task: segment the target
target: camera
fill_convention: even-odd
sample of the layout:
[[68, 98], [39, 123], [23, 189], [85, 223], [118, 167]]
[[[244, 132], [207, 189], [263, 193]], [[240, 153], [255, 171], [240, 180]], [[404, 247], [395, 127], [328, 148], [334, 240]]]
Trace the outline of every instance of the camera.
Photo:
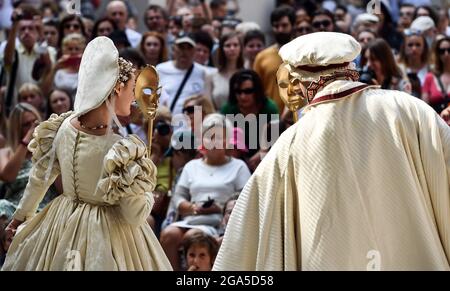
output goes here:
[[374, 84], [372, 80], [377, 78], [376, 77], [375, 72], [369, 68], [365, 68], [359, 72], [360, 76], [359, 81], [363, 83], [370, 84], [368, 85], [372, 85]]
[[210, 196], [207, 201], [202, 204], [202, 208], [208, 208], [212, 206], [214, 204], [215, 200], [210, 198]]
[[12, 15], [11, 20], [13, 22], [17, 22], [24, 19], [25, 18], [23, 13], [16, 13], [18, 14], [13, 15], [15, 14]]

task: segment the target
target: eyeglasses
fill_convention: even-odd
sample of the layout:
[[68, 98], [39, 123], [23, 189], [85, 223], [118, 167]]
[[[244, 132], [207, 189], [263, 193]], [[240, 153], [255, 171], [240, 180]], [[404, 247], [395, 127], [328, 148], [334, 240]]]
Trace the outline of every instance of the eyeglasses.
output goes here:
[[246, 89], [237, 89], [235, 90], [236, 94], [247, 94], [245, 95], [251, 94], [255, 92], [255, 88], [248, 88]]
[[66, 29], [68, 29], [72, 28], [78, 30], [76, 29], [80, 29], [80, 25], [78, 24], [69, 24], [71, 23], [67, 24], [63, 27]]
[[160, 136], [166, 136], [170, 133], [171, 129], [171, 126], [164, 122], [160, 121], [156, 124], [155, 128]]
[[323, 27], [327, 27], [331, 25], [331, 21], [329, 20], [326, 20], [322, 21], [316, 21], [312, 23], [312, 26], [317, 29]]
[[195, 111], [195, 106], [188, 106], [184, 108], [183, 109], [183, 113], [188, 114], [193, 114]]
[[449, 55], [450, 53], [450, 48], [439, 48], [438, 50], [439, 54], [444, 55], [446, 51]]

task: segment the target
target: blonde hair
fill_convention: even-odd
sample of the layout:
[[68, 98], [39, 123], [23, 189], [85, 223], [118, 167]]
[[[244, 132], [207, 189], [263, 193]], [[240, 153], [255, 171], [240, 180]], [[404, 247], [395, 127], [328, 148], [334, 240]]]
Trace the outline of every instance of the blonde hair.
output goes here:
[[62, 48], [71, 42], [77, 42], [83, 46], [83, 48], [86, 47], [86, 39], [83, 35], [76, 33], [71, 33], [64, 37], [62, 43]]
[[20, 142], [23, 137], [21, 136], [22, 132], [22, 120], [24, 112], [29, 112], [35, 115], [38, 121], [41, 122], [42, 120], [41, 116], [38, 110], [33, 106], [27, 103], [18, 103], [11, 112], [9, 120], [8, 133], [8, 145], [13, 151], [17, 148]]
[[195, 95], [185, 99], [183, 106], [184, 107], [190, 102], [194, 101], [195, 105], [197, 106], [201, 106], [202, 108], [203, 113], [205, 116], [216, 112], [212, 103], [209, 99], [202, 95]]
[[42, 91], [36, 84], [30, 83], [24, 83], [20, 88], [18, 92], [19, 96], [19, 102], [20, 100], [20, 96], [26, 92], [31, 92], [40, 96], [42, 97], [40, 98], [44, 98], [43, 92]]

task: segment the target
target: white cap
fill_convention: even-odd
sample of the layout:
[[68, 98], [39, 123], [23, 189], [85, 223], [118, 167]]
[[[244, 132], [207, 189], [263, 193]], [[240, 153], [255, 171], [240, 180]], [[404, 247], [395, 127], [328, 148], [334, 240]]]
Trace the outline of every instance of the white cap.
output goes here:
[[194, 47], [196, 46], [196, 42], [190, 37], [188, 36], [185, 36], [181, 37], [177, 39], [176, 38], [175, 44], [177, 45], [185, 43], [187, 43], [193, 46]]
[[421, 17], [417, 17], [412, 23], [410, 27], [411, 30], [424, 32], [430, 29], [435, 28], [435, 24], [431, 17], [427, 16], [419, 16]]
[[241, 22], [243, 23], [239, 23], [236, 27], [235, 30], [240, 33], [245, 34], [249, 31], [254, 30], [261, 30], [261, 27], [255, 22]]
[[368, 22], [377, 23], [379, 22], [379, 18], [376, 15], [367, 13], [362, 13], [364, 14], [359, 14], [356, 18], [354, 22], [354, 24], [355, 26], [360, 24], [363, 23]]
[[327, 66], [345, 64], [353, 61], [361, 53], [361, 46], [353, 37], [347, 34], [331, 32], [318, 32], [298, 37], [282, 47], [279, 52], [279, 54], [283, 61], [294, 67], [301, 69], [301, 67], [315, 67], [319, 69], [318, 67], [323, 66], [325, 71]]

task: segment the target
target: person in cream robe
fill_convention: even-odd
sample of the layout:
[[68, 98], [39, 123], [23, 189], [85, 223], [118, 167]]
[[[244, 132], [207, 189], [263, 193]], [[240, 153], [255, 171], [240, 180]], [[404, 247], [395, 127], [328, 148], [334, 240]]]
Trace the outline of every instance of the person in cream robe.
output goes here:
[[[120, 126], [116, 114], [125, 116], [130, 114], [136, 75], [131, 63], [121, 58], [112, 41], [105, 37], [97, 37], [89, 43], [82, 57], [77, 93], [73, 112], [69, 112], [59, 116], [55, 114], [36, 128], [33, 139], [27, 148], [33, 153], [33, 167], [25, 192], [12, 221], [5, 230], [9, 238], [14, 237], [8, 251], [3, 270], [101, 271], [124, 270], [172, 270], [170, 264], [156, 237], [146, 221], [154, 203], [153, 192], [156, 182], [156, 167], [148, 157], [146, 145], [135, 135], [123, 138], [112, 132], [112, 119]], [[36, 210], [46, 191], [60, 174], [64, 192], [54, 200], [37, 215]]]
[[350, 36], [338, 33], [321, 32], [299, 37], [279, 50], [284, 63], [280, 69], [288, 72], [288, 81], [279, 79], [280, 89], [290, 96], [305, 96], [309, 101], [302, 118], [282, 135], [262, 162], [243, 190], [230, 218], [221, 248], [215, 262], [213, 270], [440, 270], [450, 270], [450, 127], [424, 102], [403, 92], [385, 90], [359, 83], [351, 62], [360, 53], [360, 45]]

